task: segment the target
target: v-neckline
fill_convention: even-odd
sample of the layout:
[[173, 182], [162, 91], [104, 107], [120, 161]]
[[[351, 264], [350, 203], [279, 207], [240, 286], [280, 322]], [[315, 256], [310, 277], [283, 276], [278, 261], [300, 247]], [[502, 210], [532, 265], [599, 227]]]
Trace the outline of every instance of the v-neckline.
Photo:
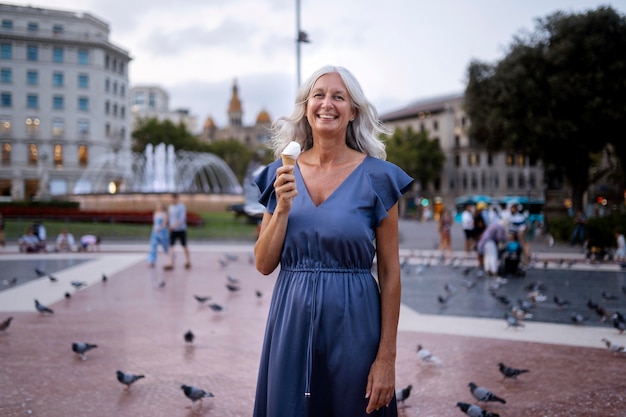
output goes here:
[[348, 174], [344, 180], [339, 183], [335, 189], [331, 191], [329, 195], [322, 201], [317, 205], [311, 196], [311, 195], [307, 186], [304, 178], [299, 166], [296, 162], [296, 168], [299, 173], [300, 180], [304, 187], [308, 199], [316, 209], [323, 205], [335, 195], [339, 189], [341, 189], [344, 185], [357, 171], [361, 169], [365, 162], [368, 158], [370, 157], [366, 155], [360, 163], [356, 165], [352, 171]]

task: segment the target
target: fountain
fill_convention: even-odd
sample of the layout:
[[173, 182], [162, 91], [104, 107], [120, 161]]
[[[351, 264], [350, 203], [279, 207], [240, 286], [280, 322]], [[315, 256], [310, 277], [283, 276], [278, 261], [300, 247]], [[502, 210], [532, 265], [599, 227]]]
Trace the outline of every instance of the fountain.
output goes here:
[[138, 153], [127, 152], [113, 153], [103, 155], [93, 161], [77, 182], [73, 190], [74, 194], [98, 194], [107, 193], [110, 182], [115, 182], [117, 192], [124, 193], [161, 193], [168, 192], [191, 193], [230, 194], [241, 194], [243, 190], [235, 175], [227, 164], [215, 154], [184, 151], [175, 152], [173, 145], [166, 146], [162, 143], [155, 146], [147, 145], [143, 155]]

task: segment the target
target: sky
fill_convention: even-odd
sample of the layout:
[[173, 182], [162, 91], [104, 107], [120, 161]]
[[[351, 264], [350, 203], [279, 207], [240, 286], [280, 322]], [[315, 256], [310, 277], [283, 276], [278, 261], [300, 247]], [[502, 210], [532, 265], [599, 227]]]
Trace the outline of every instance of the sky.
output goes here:
[[466, 70], [472, 60], [494, 63], [504, 57], [515, 36], [535, 30], [537, 20], [558, 11], [578, 13], [609, 5], [622, 14], [626, 14], [626, 0], [603, 1], [581, 0], [460, 0], [423, 1], [413, 0], [299, 0], [299, 14], [296, 0], [36, 0], [25, 2], [0, 0], [2, 3], [90, 13], [110, 25], [110, 42], [127, 51], [132, 58], [129, 68], [130, 85], [158, 85], [169, 93], [171, 110], [188, 109], [198, 120], [198, 132], [207, 117], [211, 117], [220, 128], [227, 124], [227, 110], [234, 80], [236, 80], [243, 109], [243, 124], [253, 124], [260, 110], [266, 110], [273, 119], [291, 113], [297, 88], [297, 26], [309, 35], [310, 43], [300, 43], [301, 81], [325, 64], [344, 66], [356, 76], [366, 95], [381, 114], [400, 109], [414, 101], [463, 92], [466, 84]]

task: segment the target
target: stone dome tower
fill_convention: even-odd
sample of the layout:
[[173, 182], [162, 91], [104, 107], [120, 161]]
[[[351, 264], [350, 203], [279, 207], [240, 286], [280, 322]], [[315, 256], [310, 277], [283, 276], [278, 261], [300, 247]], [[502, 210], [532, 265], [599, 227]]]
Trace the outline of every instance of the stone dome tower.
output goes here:
[[228, 113], [229, 125], [235, 127], [242, 127], [242, 114], [243, 116], [242, 106], [241, 102], [238, 96], [237, 80], [235, 79], [233, 83], [231, 100], [229, 104]]

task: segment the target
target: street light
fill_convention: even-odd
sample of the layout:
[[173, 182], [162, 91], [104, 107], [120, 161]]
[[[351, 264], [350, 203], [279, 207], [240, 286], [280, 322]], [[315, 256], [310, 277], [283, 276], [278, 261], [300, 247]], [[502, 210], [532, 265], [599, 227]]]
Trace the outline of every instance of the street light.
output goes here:
[[296, 29], [297, 37], [296, 42], [297, 64], [297, 89], [299, 89], [301, 81], [301, 43], [310, 43], [307, 33], [301, 30], [300, 25], [300, 0], [296, 0]]

